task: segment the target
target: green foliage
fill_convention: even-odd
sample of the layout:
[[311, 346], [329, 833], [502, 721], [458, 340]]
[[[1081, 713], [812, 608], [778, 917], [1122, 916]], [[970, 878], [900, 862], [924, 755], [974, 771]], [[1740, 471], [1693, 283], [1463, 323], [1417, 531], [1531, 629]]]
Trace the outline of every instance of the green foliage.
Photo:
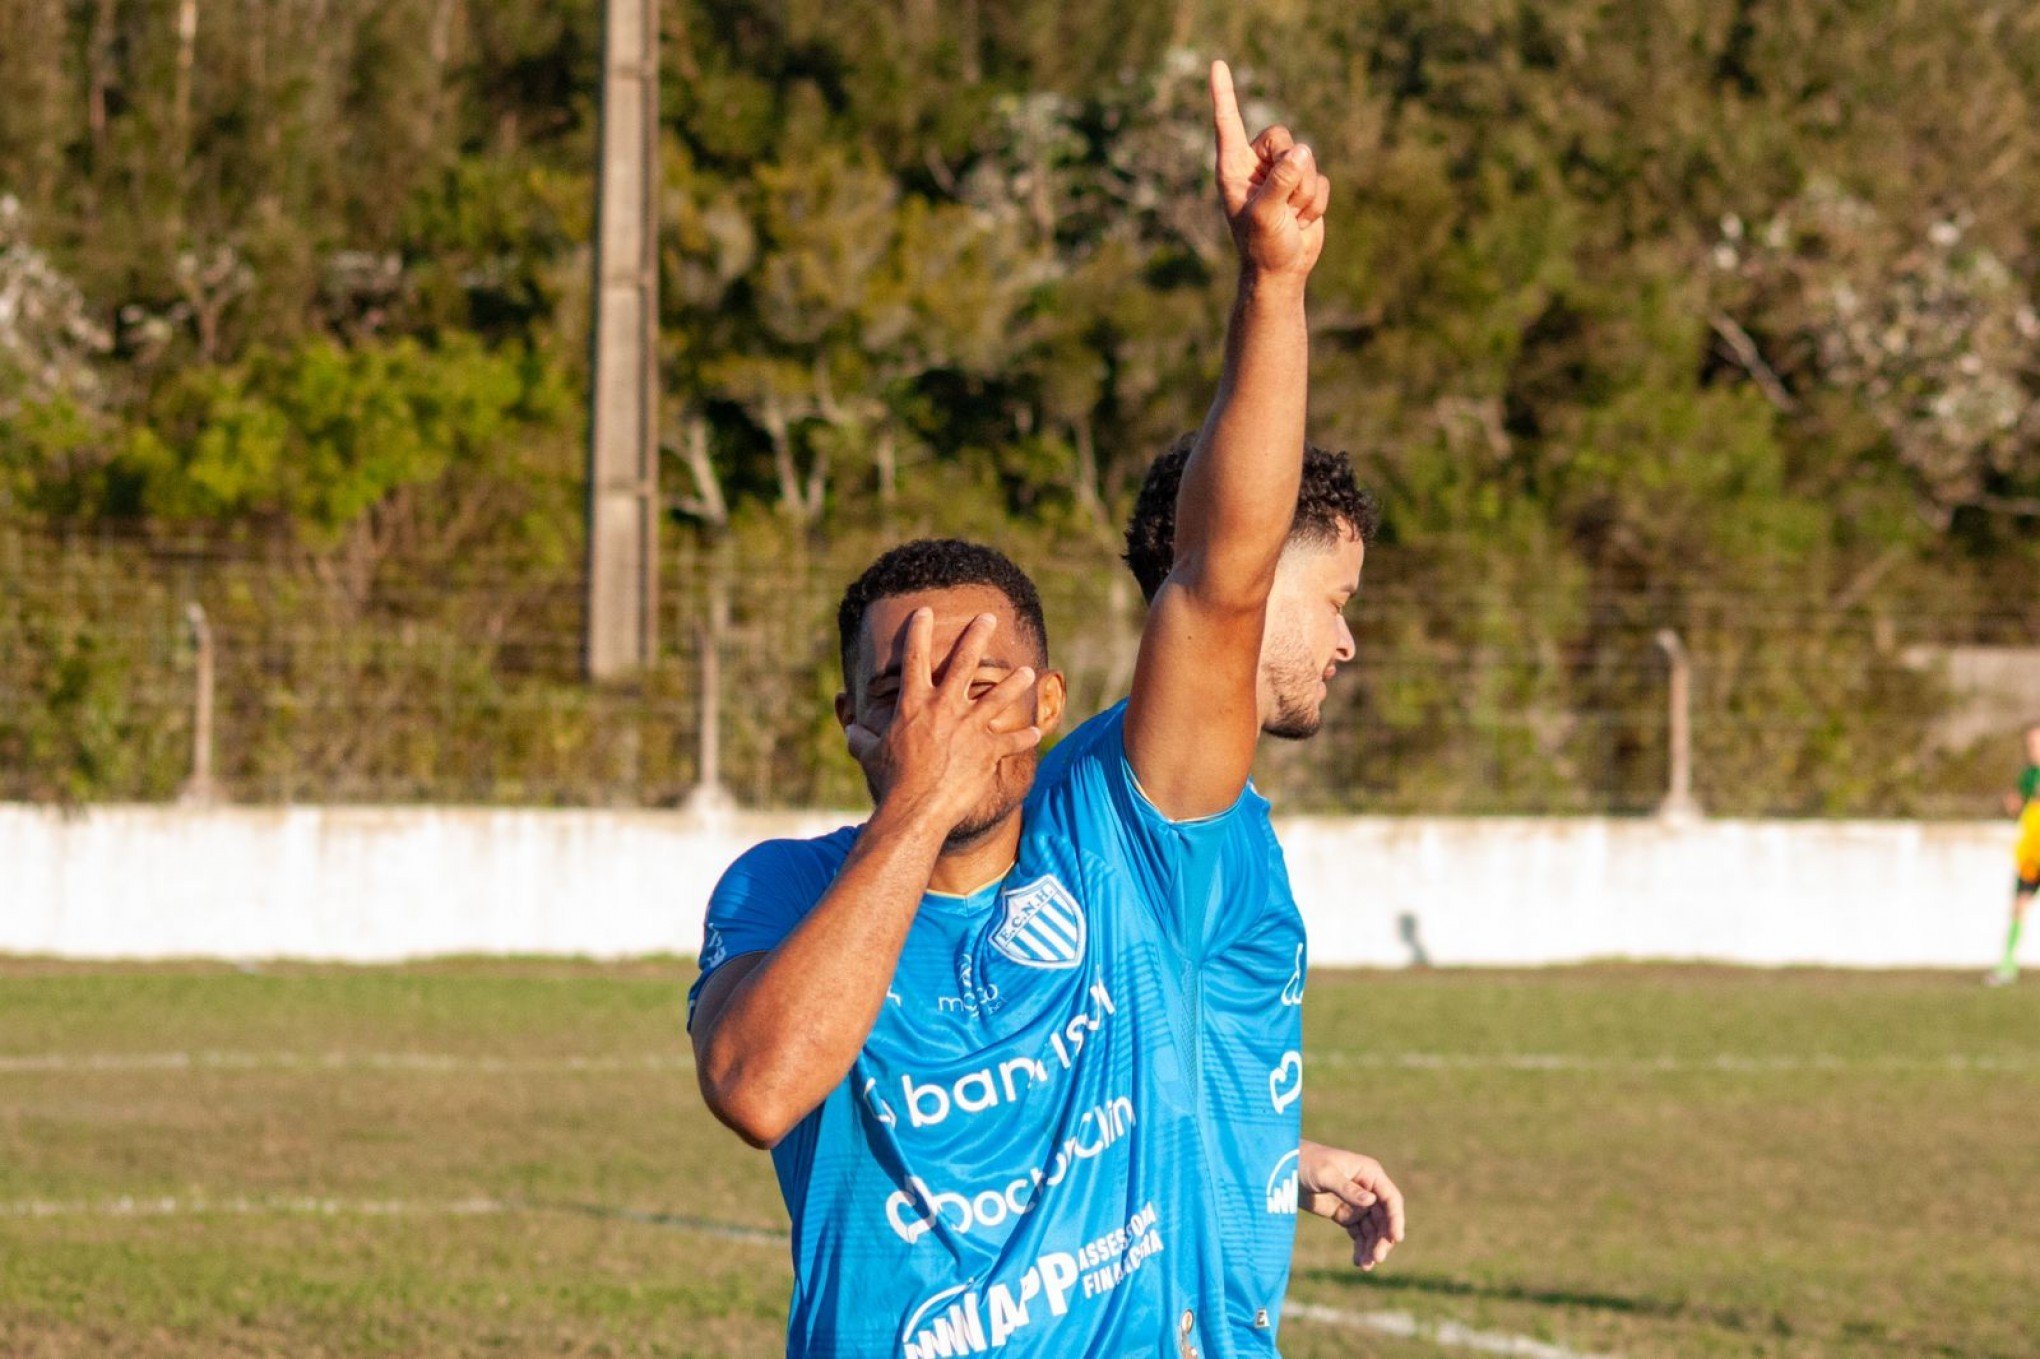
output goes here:
[[[695, 630], [716, 589], [733, 590], [731, 780], [751, 800], [856, 797], [827, 721], [832, 591], [879, 542], [930, 530], [991, 537], [1045, 572], [1067, 571], [1068, 648], [1100, 701], [1122, 677], [1132, 614], [1109, 546], [1147, 460], [1201, 416], [1217, 373], [1232, 250], [1209, 202], [1203, 57], [1234, 57], [1255, 123], [1284, 120], [1312, 142], [1336, 183], [1331, 243], [1313, 286], [1313, 437], [1354, 452], [1388, 510], [1361, 617], [1364, 655], [1325, 742], [1272, 756], [1271, 783], [1294, 804], [1467, 811], [1648, 809], [1663, 792], [1663, 666], [1654, 635], [1674, 627], [1695, 655], [1700, 794], [1713, 810], [1829, 813], [1961, 808], [1991, 780], [1932, 740], [1948, 699], [1909, 645], [2029, 639], [2040, 627], [2040, 424], [2039, 25], [2018, 5], [1602, 3], [1162, 3], [666, 0], [660, 249], [668, 573], [680, 579], [674, 645], [647, 691], [688, 708]], [[247, 786], [306, 792], [374, 770], [400, 793], [551, 798], [609, 756], [571, 673], [600, 4], [413, 0], [203, 4], [188, 48], [167, 5], [0, 3], [0, 294], [28, 301], [0, 311], [0, 518], [41, 532], [113, 535], [154, 544], [130, 563], [172, 594], [213, 591], [168, 546], [193, 533], [278, 566], [250, 590], [262, 632], [332, 626], [345, 673], [477, 714], [496, 738], [433, 743], [421, 714], [374, 749], [304, 756], [325, 730], [377, 721], [295, 657], [249, 704]], [[85, 791], [155, 796], [163, 780], [94, 760], [81, 740], [55, 759]], [[498, 581], [529, 582], [517, 621], [545, 645], [508, 644]], [[659, 797], [679, 767], [645, 749], [637, 791]], [[356, 645], [356, 630], [412, 637], [418, 661]], [[86, 651], [114, 691], [145, 672]]]
[[192, 370], [162, 389], [111, 474], [131, 487], [137, 509], [159, 521], [202, 520], [282, 523], [308, 544], [331, 543], [402, 490], [441, 483], [457, 470], [499, 461], [503, 445], [566, 419], [568, 399], [554, 376], [517, 353], [487, 353], [471, 340], [458, 339], [436, 350], [410, 340], [351, 349], [318, 340], [287, 356], [260, 351], [232, 368]]

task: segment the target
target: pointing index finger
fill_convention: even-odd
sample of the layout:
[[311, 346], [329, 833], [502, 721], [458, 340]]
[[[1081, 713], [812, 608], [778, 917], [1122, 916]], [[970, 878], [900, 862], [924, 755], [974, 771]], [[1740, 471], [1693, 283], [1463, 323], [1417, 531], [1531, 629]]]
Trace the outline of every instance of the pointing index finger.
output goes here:
[[1210, 88], [1216, 144], [1216, 158], [1221, 184], [1229, 194], [1234, 192], [1233, 182], [1251, 173], [1253, 154], [1239, 106], [1231, 71], [1225, 61], [1213, 61], [1210, 72]]

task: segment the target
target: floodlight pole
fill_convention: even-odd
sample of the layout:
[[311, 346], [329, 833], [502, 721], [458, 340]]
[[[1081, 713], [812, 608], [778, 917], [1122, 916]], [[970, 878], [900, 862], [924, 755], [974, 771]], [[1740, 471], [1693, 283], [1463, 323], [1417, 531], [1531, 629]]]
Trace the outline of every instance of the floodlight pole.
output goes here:
[[1690, 820], [1701, 816], [1700, 807], [1692, 795], [1690, 657], [1678, 633], [1668, 628], [1657, 631], [1656, 644], [1665, 654], [1670, 665], [1669, 704], [1669, 774], [1667, 795], [1658, 809], [1659, 816], [1668, 821]]
[[655, 645], [658, 496], [657, 287], [658, 115], [658, 0], [605, 0], [591, 358], [590, 443], [587, 501], [587, 603], [584, 665], [590, 680], [620, 678], [650, 663]]

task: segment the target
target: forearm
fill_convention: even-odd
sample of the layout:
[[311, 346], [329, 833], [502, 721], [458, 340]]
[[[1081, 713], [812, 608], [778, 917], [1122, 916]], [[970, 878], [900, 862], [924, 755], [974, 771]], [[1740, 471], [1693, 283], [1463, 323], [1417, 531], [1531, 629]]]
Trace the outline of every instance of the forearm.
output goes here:
[[722, 1006], [700, 1044], [700, 1079], [705, 1094], [717, 1115], [752, 1141], [770, 1145], [839, 1085], [868, 1036], [886, 999], [904, 941], [929, 881], [947, 829], [941, 818], [888, 802], [875, 811], [831, 887], [804, 920], [746, 976]]
[[1218, 602], [1241, 595], [1265, 595], [1294, 516], [1305, 437], [1308, 385], [1308, 338], [1302, 277], [1266, 276], [1244, 269], [1228, 327], [1224, 375], [1184, 474], [1178, 513], [1176, 556], [1192, 585]]

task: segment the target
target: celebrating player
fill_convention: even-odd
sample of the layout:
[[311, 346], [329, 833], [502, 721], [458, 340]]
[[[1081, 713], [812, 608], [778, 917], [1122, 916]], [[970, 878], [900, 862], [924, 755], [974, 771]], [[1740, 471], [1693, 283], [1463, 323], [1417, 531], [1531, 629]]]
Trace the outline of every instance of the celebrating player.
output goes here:
[[[765, 844], [743, 857], [716, 889], [691, 1017], [702, 1088], [716, 1114], [772, 1155], [792, 1217], [796, 1280], [788, 1341], [791, 1354], [1231, 1354], [1247, 1352], [1226, 1313], [1238, 1183], [1251, 1180], [1278, 1216], [1285, 1167], [1242, 1162], [1229, 1123], [1290, 1121], [1301, 1094], [1300, 1058], [1287, 1048], [1250, 1080], [1207, 1089], [1205, 1006], [1214, 999], [1243, 1018], [1248, 1007], [1214, 988], [1213, 952], [1231, 940], [1236, 916], [1259, 916], [1267, 894], [1228, 895], [1227, 884], [1255, 882], [1239, 828], [1266, 817], [1246, 783], [1261, 723], [1256, 689], [1265, 617], [1298, 495], [1306, 387], [1304, 284], [1321, 251], [1329, 184], [1279, 128], [1248, 141], [1223, 65], [1212, 76], [1220, 190], [1242, 263], [1220, 391], [1184, 470], [1175, 565], [1149, 613], [1130, 700], [1076, 730], [1035, 777], [1034, 744], [1060, 720], [1063, 696], [1032, 585], [997, 552], [957, 542], [918, 542], [884, 555], [848, 590], [838, 617], [846, 682], [836, 710], [875, 799], [869, 822], [816, 840]], [[1302, 981], [1288, 966], [1257, 1004], [1273, 1014]], [[1371, 1211], [1382, 1196], [1347, 1184], [1354, 1212]]]
[[2040, 893], [2040, 722], [2025, 730], [2024, 740], [2027, 763], [2020, 776], [2016, 790], [2006, 795], [2006, 810], [2018, 818], [2018, 836], [2015, 846], [2016, 874], [2009, 927], [2003, 957], [1988, 979], [1992, 985], [2006, 985], [2018, 980], [2017, 952], [2026, 913], [2036, 893]]
[[[1276, 1112], [1255, 1105], [1255, 1085], [1270, 1065], [1293, 1060], [1301, 1077], [1301, 1006], [1308, 954], [1304, 928], [1264, 801], [1251, 795], [1252, 813], [1237, 820], [1236, 876], [1224, 885], [1229, 898], [1259, 901], [1258, 908], [1229, 912], [1225, 938], [1211, 949], [1204, 1016], [1206, 1096], [1229, 1113], [1225, 1121], [1238, 1163], [1276, 1166], [1265, 1189], [1241, 1179], [1221, 1189], [1235, 1198], [1236, 1245], [1228, 1254], [1228, 1316], [1240, 1336], [1240, 1353], [1271, 1352], [1290, 1265], [1297, 1208], [1331, 1218], [1353, 1239], [1354, 1263], [1368, 1269], [1385, 1258], [1402, 1233], [1401, 1195], [1375, 1159], [1301, 1139], [1300, 1108]], [[1367, 544], [1378, 528], [1378, 510], [1357, 485], [1347, 457], [1306, 444], [1293, 518], [1268, 604], [1259, 650], [1258, 717], [1264, 735], [1303, 740], [1319, 731], [1328, 682], [1356, 650], [1343, 610], [1357, 592]], [[1150, 602], [1162, 595], [1178, 562], [1178, 505], [1196, 438], [1188, 435], [1151, 465], [1126, 529], [1126, 561]], [[1278, 987], [1282, 1004], [1270, 1021], [1267, 996]]]

